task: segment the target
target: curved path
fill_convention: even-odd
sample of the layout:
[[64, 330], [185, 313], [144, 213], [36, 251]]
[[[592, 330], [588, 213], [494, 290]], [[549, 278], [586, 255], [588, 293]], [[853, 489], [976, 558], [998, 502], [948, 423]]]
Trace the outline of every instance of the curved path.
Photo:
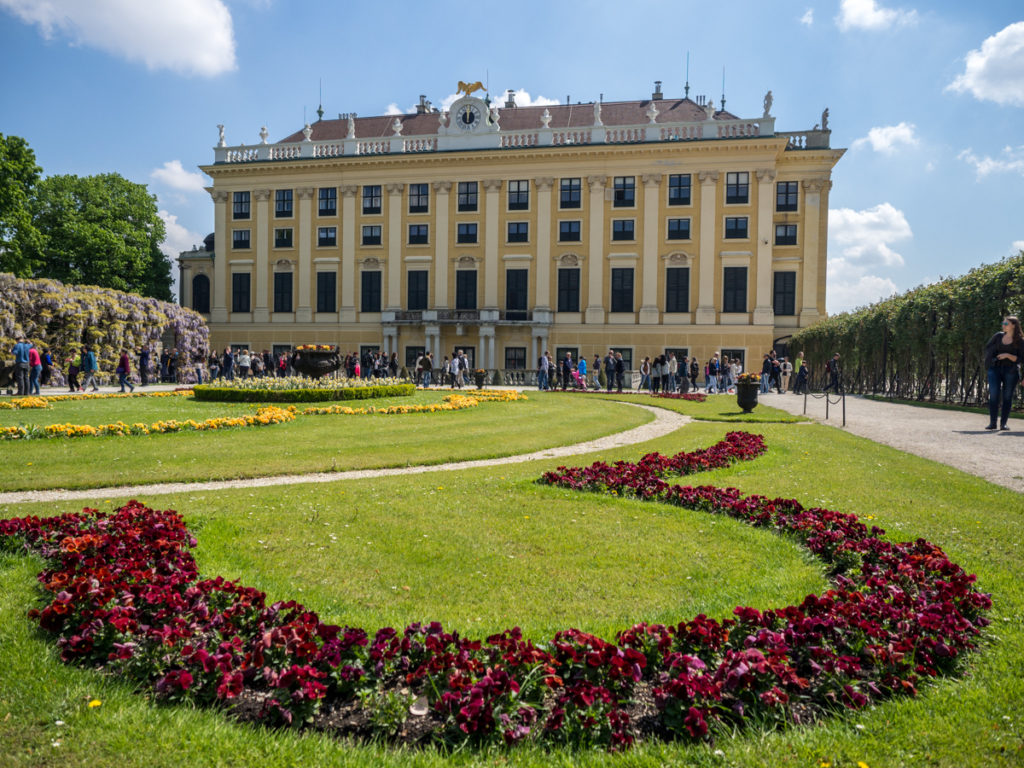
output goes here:
[[340, 480], [371, 478], [477, 468], [577, 455], [641, 443], [667, 435], [691, 421], [690, 417], [665, 409], [634, 403], [623, 403], [646, 410], [654, 415], [654, 420], [638, 427], [601, 438], [572, 445], [553, 447], [524, 454], [487, 459], [418, 466], [270, 476], [219, 481], [151, 484], [145, 485], [105, 487], [77, 490], [57, 489], [0, 493], [0, 504], [33, 502], [94, 499], [98, 497], [133, 497], [235, 488], [245, 488], [312, 483], [326, 483]]

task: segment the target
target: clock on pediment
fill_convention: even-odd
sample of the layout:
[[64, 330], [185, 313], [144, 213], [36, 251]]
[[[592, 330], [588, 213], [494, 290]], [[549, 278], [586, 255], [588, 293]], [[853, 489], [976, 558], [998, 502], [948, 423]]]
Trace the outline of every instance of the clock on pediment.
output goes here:
[[483, 100], [471, 97], [465, 97], [452, 104], [450, 111], [452, 118], [452, 124], [467, 133], [481, 129], [489, 124], [489, 107]]

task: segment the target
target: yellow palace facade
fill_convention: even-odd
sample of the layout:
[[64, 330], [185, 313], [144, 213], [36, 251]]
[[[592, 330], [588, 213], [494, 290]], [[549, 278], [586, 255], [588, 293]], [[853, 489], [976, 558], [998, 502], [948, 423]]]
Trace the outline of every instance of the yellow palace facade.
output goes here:
[[621, 350], [629, 367], [667, 350], [706, 359], [716, 351], [752, 361], [825, 313], [827, 216], [831, 170], [844, 151], [830, 148], [826, 113], [812, 131], [776, 133], [769, 92], [761, 118], [741, 119], [703, 98], [666, 98], [658, 85], [649, 100], [519, 107], [510, 99], [501, 106], [467, 93], [444, 112], [433, 109], [422, 96], [416, 114], [320, 120], [272, 144], [263, 128], [258, 145], [227, 146], [222, 129], [213, 164], [201, 167], [212, 179], [216, 231], [203, 249], [180, 254], [180, 301], [206, 315], [215, 349], [229, 345], [281, 350], [303, 343], [337, 343], [343, 352], [380, 349], [409, 364], [425, 350], [440, 358], [462, 348], [479, 368], [534, 369], [540, 352], [592, 356]]

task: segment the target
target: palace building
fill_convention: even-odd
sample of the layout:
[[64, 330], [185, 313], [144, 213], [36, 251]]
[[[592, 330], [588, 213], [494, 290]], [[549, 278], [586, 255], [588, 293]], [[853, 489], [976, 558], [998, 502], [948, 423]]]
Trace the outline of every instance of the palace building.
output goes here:
[[258, 145], [227, 146], [222, 125], [214, 163], [201, 167], [212, 179], [216, 230], [203, 249], [180, 254], [180, 302], [206, 315], [213, 349], [231, 346], [280, 350], [304, 343], [338, 343], [342, 352], [381, 349], [409, 364], [426, 349], [437, 359], [463, 348], [478, 368], [534, 369], [539, 353], [602, 356], [610, 348], [623, 352], [628, 367], [668, 350], [705, 359], [717, 351], [757, 365], [763, 352], [783, 346], [793, 331], [825, 315], [827, 217], [831, 170], [845, 150], [831, 148], [827, 109], [811, 131], [776, 132], [770, 91], [760, 117], [739, 118], [705, 98], [668, 98], [658, 82], [650, 99], [519, 107], [511, 96], [502, 105], [473, 95], [475, 83], [446, 111], [435, 110], [423, 96], [412, 114], [320, 120], [274, 144], [263, 127]]

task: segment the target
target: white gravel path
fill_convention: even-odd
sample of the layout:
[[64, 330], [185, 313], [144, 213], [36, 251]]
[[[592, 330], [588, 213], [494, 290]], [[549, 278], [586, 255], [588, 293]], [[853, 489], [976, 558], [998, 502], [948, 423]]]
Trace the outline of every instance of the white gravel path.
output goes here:
[[138, 498], [161, 494], [173, 494], [234, 488], [247, 488], [310, 483], [326, 483], [340, 480], [371, 478], [478, 468], [578, 455], [641, 443], [667, 435], [692, 421], [689, 417], [673, 411], [635, 403], [624, 403], [647, 411], [654, 415], [654, 420], [633, 429], [578, 444], [554, 447], [529, 453], [488, 459], [404, 467], [272, 476], [220, 481], [185, 483], [167, 483], [72, 490], [59, 489], [0, 493], [0, 504], [130, 497]]
[[[1011, 431], [986, 431], [987, 415], [885, 402], [854, 396], [846, 396], [846, 431], [901, 450], [948, 465], [1019, 492], [1024, 490], [1024, 471], [1018, 459], [1024, 447], [1024, 420], [1010, 418]], [[842, 406], [833, 404], [829, 406], [829, 419], [825, 421], [825, 401], [821, 398], [808, 397], [806, 415], [822, 423], [842, 429]], [[803, 414], [804, 396], [771, 393], [758, 397], [765, 405], [782, 409], [795, 414]]]

